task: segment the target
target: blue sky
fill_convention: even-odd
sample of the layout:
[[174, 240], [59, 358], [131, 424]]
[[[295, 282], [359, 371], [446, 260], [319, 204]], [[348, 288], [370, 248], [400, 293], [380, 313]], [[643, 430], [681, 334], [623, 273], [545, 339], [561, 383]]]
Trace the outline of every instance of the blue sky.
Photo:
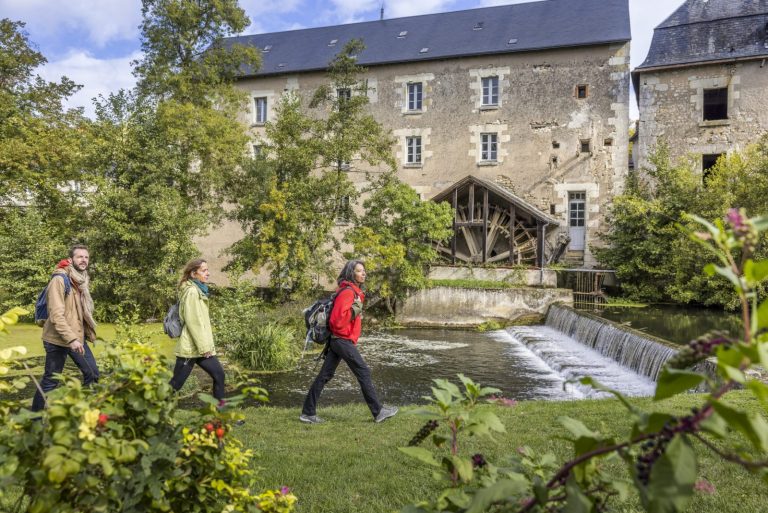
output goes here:
[[[64, 74], [84, 88], [69, 100], [69, 106], [84, 106], [87, 113], [93, 113], [91, 98], [123, 88], [130, 88], [134, 83], [130, 62], [140, 57], [139, 32], [138, 28], [141, 18], [141, 0], [0, 0], [0, 16], [25, 22], [30, 38], [50, 62], [38, 71], [45, 78], [56, 81]], [[270, 32], [378, 19], [383, 0], [239, 0], [252, 22], [244, 33]], [[641, 63], [647, 52], [654, 28], [681, 4], [683, 0], [629, 0], [632, 32], [631, 63], [633, 68]], [[385, 17], [389, 18], [515, 3], [523, 0], [384, 0]], [[631, 118], [637, 118], [635, 103], [631, 100]]]

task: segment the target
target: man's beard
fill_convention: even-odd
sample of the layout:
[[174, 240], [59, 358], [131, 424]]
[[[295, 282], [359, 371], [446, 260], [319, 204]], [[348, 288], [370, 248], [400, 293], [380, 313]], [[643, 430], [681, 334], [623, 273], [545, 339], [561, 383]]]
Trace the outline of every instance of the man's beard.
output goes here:
[[73, 267], [79, 272], [85, 272], [88, 266], [86, 263], [84, 266], [73, 263]]

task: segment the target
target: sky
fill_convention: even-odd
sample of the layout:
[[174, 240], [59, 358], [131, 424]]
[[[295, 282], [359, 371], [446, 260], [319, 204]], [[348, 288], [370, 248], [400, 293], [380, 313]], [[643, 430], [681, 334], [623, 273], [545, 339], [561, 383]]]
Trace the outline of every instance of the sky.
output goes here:
[[[69, 107], [84, 107], [87, 115], [93, 113], [92, 98], [134, 86], [135, 81], [131, 71], [131, 62], [141, 57], [139, 25], [141, 20], [141, 0], [0, 0], [0, 17], [25, 22], [30, 39], [49, 62], [37, 71], [43, 78], [54, 81], [65, 75], [84, 87], [67, 102]], [[379, 18], [383, 1], [386, 18], [390, 18], [519, 3], [528, 0], [240, 0], [240, 4], [251, 20], [251, 25], [242, 33], [247, 34], [280, 31], [374, 20]], [[632, 36], [631, 49], [631, 69], [641, 64], [647, 54], [654, 28], [673, 12], [684, 0], [629, 0]], [[630, 118], [637, 119], [637, 110], [633, 95], [630, 102]]]

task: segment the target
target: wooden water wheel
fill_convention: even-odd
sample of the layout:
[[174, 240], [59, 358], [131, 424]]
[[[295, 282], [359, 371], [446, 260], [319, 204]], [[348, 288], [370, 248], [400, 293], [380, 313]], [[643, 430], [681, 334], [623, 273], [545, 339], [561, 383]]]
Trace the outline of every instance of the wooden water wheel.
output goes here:
[[[486, 239], [486, 263], [510, 261], [510, 251], [512, 251], [512, 263], [530, 265], [534, 265], [536, 261], [536, 245], [535, 229], [526, 228], [520, 220], [516, 219], [514, 223], [514, 244], [510, 247], [510, 214], [508, 210], [494, 204], [489, 210]], [[457, 208], [457, 239], [456, 258], [468, 263], [483, 263], [482, 247], [484, 224], [480, 222], [470, 223], [466, 205]], [[482, 219], [482, 205], [478, 204], [475, 208], [474, 219]], [[451, 248], [439, 247], [440, 252], [451, 255]]]
[[474, 264], [501, 263], [540, 266], [544, 263], [544, 244], [547, 228], [558, 226], [558, 221], [511, 191], [496, 184], [473, 176], [467, 176], [433, 198], [435, 202], [447, 202], [452, 205], [454, 213], [453, 236], [448, 246], [437, 245], [437, 249], [454, 263], [458, 261]]

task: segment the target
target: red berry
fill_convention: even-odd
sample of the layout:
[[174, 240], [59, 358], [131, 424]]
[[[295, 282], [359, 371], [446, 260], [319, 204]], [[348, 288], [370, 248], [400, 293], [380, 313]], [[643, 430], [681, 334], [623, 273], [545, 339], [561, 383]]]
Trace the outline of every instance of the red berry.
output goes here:
[[100, 426], [104, 426], [107, 422], [109, 420], [109, 416], [107, 414], [101, 413], [98, 418], [98, 425]]
[[208, 422], [210, 423], [205, 424], [205, 428], [209, 433], [214, 431], [214, 427], [212, 423]]
[[225, 431], [223, 427], [220, 427], [216, 429], [216, 436], [220, 439], [224, 437], [225, 433]]

